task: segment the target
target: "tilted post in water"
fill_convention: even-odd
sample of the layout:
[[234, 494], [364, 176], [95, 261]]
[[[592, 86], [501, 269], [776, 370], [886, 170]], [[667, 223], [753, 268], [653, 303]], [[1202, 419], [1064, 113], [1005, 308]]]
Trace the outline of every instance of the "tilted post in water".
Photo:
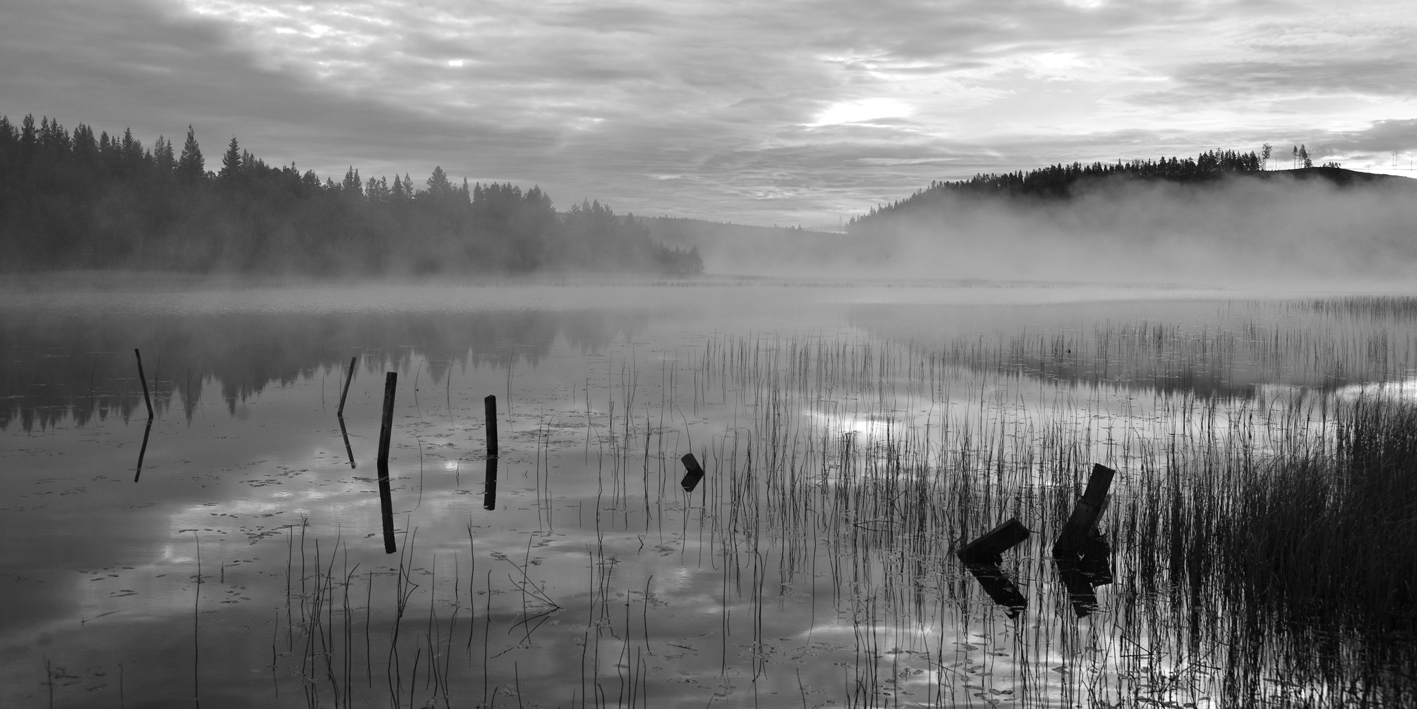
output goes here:
[[997, 564], [1002, 561], [1002, 553], [1029, 538], [1030, 532], [1017, 518], [1011, 518], [960, 548], [956, 553], [957, 557], [965, 563]]
[[1077, 502], [1072, 513], [1054, 544], [1052, 551], [1054, 557], [1076, 556], [1084, 550], [1088, 537], [1093, 534], [1096, 524], [1107, 504], [1108, 493], [1115, 471], [1100, 464], [1095, 464], [1083, 496]]
[[154, 418], [154, 414], [150, 399], [149, 392], [142, 365], [140, 351], [135, 348], [135, 356], [137, 360], [137, 364], [144, 395], [144, 399], [148, 413], [149, 422]]
[[490, 458], [498, 456], [498, 444], [496, 422], [496, 399], [495, 395], [489, 395], [484, 398], [486, 423], [487, 447], [487, 456]]
[[377, 462], [377, 467], [385, 550], [390, 554], [397, 552], [394, 534], [391, 494], [389, 478], [388, 457], [391, 440], [393, 411], [397, 377], [396, 372], [387, 372]]
[[343, 388], [339, 405], [337, 411], [337, 417], [342, 417], [349, 388], [355, 371], [355, 367], [357, 360], [357, 356], [351, 358], [345, 383]]
[[686, 469], [686, 473], [681, 482], [682, 488], [688, 493], [692, 493], [695, 489], [700, 481], [704, 478], [705, 473], [693, 454], [689, 453], [684, 455], [681, 459]]

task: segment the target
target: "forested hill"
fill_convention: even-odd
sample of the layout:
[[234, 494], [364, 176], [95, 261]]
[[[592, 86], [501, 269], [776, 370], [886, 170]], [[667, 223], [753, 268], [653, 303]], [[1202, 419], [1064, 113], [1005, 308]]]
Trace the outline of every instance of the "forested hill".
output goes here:
[[1285, 176], [1301, 180], [1315, 178], [1341, 185], [1387, 180], [1389, 176], [1344, 170], [1333, 162], [1316, 168], [1305, 152], [1295, 147], [1296, 168], [1287, 170], [1265, 170], [1270, 159], [1254, 152], [1210, 151], [1193, 158], [1163, 158], [1152, 160], [1059, 164], [1033, 170], [998, 174], [980, 174], [968, 180], [936, 182], [906, 198], [871, 210], [867, 215], [852, 219], [848, 226], [848, 232], [870, 231], [869, 226], [907, 216], [921, 216], [944, 203], [995, 200], [1054, 202], [1067, 200], [1107, 186], [1127, 182], [1151, 182], [1199, 185], [1218, 182], [1229, 176], [1243, 176], [1267, 179]]
[[46, 117], [37, 122], [27, 115], [18, 127], [0, 115], [0, 271], [114, 268], [195, 272], [338, 275], [384, 275], [448, 273], [522, 273], [578, 270], [688, 274], [703, 270], [697, 251], [667, 247], [653, 238], [643, 219], [618, 214], [596, 202], [583, 202], [559, 213], [545, 191], [506, 184], [454, 184], [439, 166], [419, 187], [408, 175], [363, 179], [352, 166], [340, 182], [289, 166], [273, 166], [242, 149], [234, 137], [212, 172], [190, 127], [182, 147], [162, 137], [149, 149], [127, 131], [113, 137], [82, 124], [70, 131]]

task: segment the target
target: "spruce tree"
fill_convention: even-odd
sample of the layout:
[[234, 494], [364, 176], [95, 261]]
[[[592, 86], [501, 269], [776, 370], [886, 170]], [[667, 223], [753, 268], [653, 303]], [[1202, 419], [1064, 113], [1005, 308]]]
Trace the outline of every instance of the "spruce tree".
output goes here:
[[198, 144], [196, 140], [192, 126], [189, 124], [186, 140], [178, 161], [177, 171], [180, 176], [191, 181], [197, 181], [205, 176], [205, 162]]
[[222, 160], [222, 166], [219, 176], [225, 180], [232, 180], [240, 174], [242, 166], [242, 157], [237, 138], [233, 136], [230, 141], [227, 150], [224, 154]]

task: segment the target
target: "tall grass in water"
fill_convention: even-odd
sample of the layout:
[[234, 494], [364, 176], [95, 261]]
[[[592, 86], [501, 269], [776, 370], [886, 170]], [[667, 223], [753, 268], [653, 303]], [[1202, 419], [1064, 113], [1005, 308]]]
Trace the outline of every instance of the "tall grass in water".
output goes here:
[[[965, 677], [951, 678], [945, 636], [970, 637], [976, 628], [999, 628], [980, 592], [951, 556], [956, 545], [1015, 515], [1044, 542], [1021, 546], [1010, 570], [1029, 596], [1031, 620], [1013, 630], [1013, 645], [992, 648], [1010, 656], [1011, 700], [1035, 707], [1074, 697], [1089, 704], [1206, 701], [1222, 704], [1387, 705], [1416, 702], [1410, 650], [1416, 477], [1410, 452], [1417, 432], [1411, 406], [1392, 399], [1347, 403], [1330, 395], [1333, 370], [1370, 377], [1402, 376], [1410, 339], [1394, 339], [1377, 323], [1367, 323], [1367, 344], [1347, 342], [1351, 329], [1334, 329], [1330, 342], [1316, 325], [1300, 336], [1269, 324], [1263, 343], [1217, 331], [1209, 341], [1183, 338], [1132, 339], [1154, 349], [1150, 360], [1198, 366], [1227, 352], [1215, 342], [1243, 344], [1257, 359], [1294, 357], [1273, 366], [1316, 383], [1285, 396], [1221, 396], [1222, 387], [1141, 387], [1127, 376], [1084, 383], [1027, 375], [1006, 365], [1009, 353], [973, 342], [952, 350], [927, 350], [865, 339], [724, 337], [706, 345], [699, 382], [737, 404], [736, 424], [718, 438], [715, 461], [723, 479], [710, 485], [710, 506], [724, 509], [715, 523], [731, 568], [740, 553], [761, 557], [765, 538], [779, 545], [786, 580], [805, 571], [791, 560], [812, 560], [818, 544], [826, 547], [835, 604], [851, 616], [861, 654], [847, 692], [853, 705], [876, 706], [898, 699], [899, 664], [930, 669], [927, 695], [938, 705], [974, 696]], [[1122, 470], [1104, 530], [1114, 543], [1115, 580], [1088, 625], [1078, 626], [1044, 551], [1075, 501], [1077, 486], [1093, 461]], [[1215, 382], [1226, 383], [1232, 370], [1219, 369]], [[1110, 332], [1142, 332], [1122, 323]], [[1361, 351], [1362, 368], [1346, 358]]]
[[[1278, 458], [1241, 488], [1237, 513], [1216, 529], [1224, 554], [1223, 588], [1245, 612], [1233, 630], [1230, 665], [1238, 679], [1232, 686], [1236, 700], [1250, 700], [1261, 666], [1275, 658], [1284, 663], [1288, 675], [1322, 678], [1324, 684], [1350, 684], [1342, 700], [1354, 705], [1411, 706], [1417, 703], [1417, 597], [1417, 407], [1402, 401], [1363, 399], [1338, 409], [1334, 426], [1335, 450]], [[1265, 656], [1265, 639], [1282, 637], [1285, 648], [1273, 658]]]

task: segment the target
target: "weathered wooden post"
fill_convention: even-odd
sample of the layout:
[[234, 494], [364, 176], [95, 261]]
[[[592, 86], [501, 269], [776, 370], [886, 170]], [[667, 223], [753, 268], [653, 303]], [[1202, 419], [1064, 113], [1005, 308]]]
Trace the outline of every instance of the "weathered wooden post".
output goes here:
[[336, 416], [342, 418], [342, 416], [349, 388], [355, 371], [355, 367], [357, 360], [357, 356], [351, 358], [345, 383], [343, 388], [339, 405]]
[[1011, 518], [960, 548], [955, 555], [964, 563], [999, 563], [1002, 559], [1002, 553], [1015, 546], [1028, 538], [1030, 531], [1021, 524], [1017, 518]]
[[393, 411], [397, 377], [396, 372], [387, 372], [377, 462], [378, 481], [381, 501], [381, 512], [386, 553], [392, 554], [397, 551], [394, 532], [388, 462], [389, 449], [391, 441]]
[[135, 356], [137, 360], [137, 365], [139, 373], [149, 420], [150, 422], [154, 417], [154, 412], [151, 404], [148, 387], [142, 365], [140, 351], [135, 348]]
[[490, 458], [498, 456], [498, 443], [496, 419], [497, 408], [495, 395], [489, 395], [484, 398], [486, 425], [487, 447], [487, 456]]
[[700, 482], [704, 477], [705, 473], [693, 454], [689, 453], [684, 455], [681, 460], [686, 469], [686, 473], [681, 482], [681, 487], [688, 493], [692, 493]]
[[1107, 496], [1115, 471], [1100, 464], [1095, 464], [1083, 496], [1076, 503], [1072, 513], [1054, 544], [1052, 551], [1054, 558], [1077, 556], [1083, 551], [1088, 538], [1092, 535], [1098, 521], [1107, 504]]

